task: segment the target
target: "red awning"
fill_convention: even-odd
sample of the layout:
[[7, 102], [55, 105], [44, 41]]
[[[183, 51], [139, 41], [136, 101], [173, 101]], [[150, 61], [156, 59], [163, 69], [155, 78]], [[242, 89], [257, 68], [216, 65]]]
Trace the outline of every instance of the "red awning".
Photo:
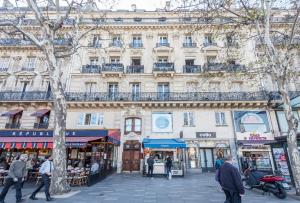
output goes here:
[[5, 113], [1, 114], [1, 116], [11, 117], [23, 111], [22, 109], [13, 109], [15, 110], [11, 110]]
[[41, 117], [46, 114], [51, 110], [48, 109], [43, 109], [36, 111], [36, 112], [31, 114], [31, 116], [40, 117]]
[[[53, 146], [53, 138], [51, 137], [1, 137], [0, 146], [0, 148], [9, 149], [15, 148], [19, 149], [26, 148], [52, 148]], [[81, 147], [85, 146], [88, 142], [92, 141], [97, 140], [100, 138], [98, 137], [66, 137], [66, 145], [68, 146], [77, 147]]]

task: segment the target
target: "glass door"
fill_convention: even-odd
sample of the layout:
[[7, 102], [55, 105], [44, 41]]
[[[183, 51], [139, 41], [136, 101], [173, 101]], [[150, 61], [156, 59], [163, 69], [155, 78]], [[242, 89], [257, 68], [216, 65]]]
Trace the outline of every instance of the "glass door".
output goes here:
[[114, 99], [115, 99], [118, 93], [118, 84], [116, 83], [110, 83], [108, 88], [109, 98]]
[[203, 172], [207, 172], [214, 171], [214, 164], [213, 149], [209, 148], [204, 148], [200, 149], [200, 159], [201, 167]]
[[166, 100], [169, 96], [169, 90], [170, 92], [169, 87], [169, 83], [159, 83], [158, 86], [158, 98], [161, 100]]
[[140, 95], [140, 90], [141, 92], [140, 87], [140, 83], [132, 83], [132, 94], [133, 100], [135, 100], [139, 99]]

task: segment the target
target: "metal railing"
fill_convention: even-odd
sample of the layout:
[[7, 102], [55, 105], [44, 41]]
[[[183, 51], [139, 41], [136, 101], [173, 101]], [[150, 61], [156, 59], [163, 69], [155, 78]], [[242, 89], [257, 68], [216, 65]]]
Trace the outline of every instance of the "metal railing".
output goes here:
[[127, 73], [144, 73], [144, 65], [129, 65], [131, 66], [127, 66], [126, 74]]
[[159, 42], [161, 43], [156, 43], [156, 47], [160, 47], [165, 46], [166, 47], [170, 47], [170, 43], [166, 42]]
[[203, 67], [203, 71], [205, 72], [209, 72], [211, 71], [215, 72], [222, 71], [231, 72], [246, 71], [246, 66], [238, 64], [234, 64], [218, 63], [205, 63]]
[[183, 47], [186, 48], [196, 48], [197, 47], [197, 43], [183, 43]]
[[32, 91], [28, 92], [14, 91], [6, 91], [4, 92], [0, 92], [0, 101], [20, 101], [45, 101], [50, 100], [52, 99], [52, 95], [50, 92], [44, 91]]
[[204, 47], [213, 46], [217, 46], [217, 43], [215, 42], [204, 42], [203, 45]]
[[153, 70], [155, 72], [162, 72], [175, 71], [174, 68], [174, 63], [156, 62], [158, 63], [154, 63]]
[[48, 123], [34, 123], [34, 129], [47, 129], [49, 125]]
[[5, 129], [19, 129], [20, 127], [20, 123], [6, 123], [5, 125]]
[[183, 73], [200, 73], [201, 71], [201, 66], [199, 65], [184, 65], [183, 68]]
[[[5, 46], [15, 46], [19, 45], [28, 46], [33, 46], [34, 44], [33, 42], [27, 39], [9, 38], [1, 38], [0, 41], [0, 45]], [[71, 45], [72, 43], [72, 39], [70, 38], [71, 39], [65, 38], [67, 39], [54, 39], [53, 43], [56, 45], [66, 46], [67, 45]]]
[[122, 42], [120, 41], [116, 41], [109, 43], [109, 47], [122, 47]]
[[143, 43], [142, 43], [133, 42], [129, 44], [129, 47], [132, 48], [142, 48], [143, 47]]
[[0, 68], [0, 72], [7, 72], [8, 70], [8, 68]]
[[35, 68], [23, 67], [22, 66], [21, 71], [34, 72]]
[[101, 66], [99, 65], [84, 65], [83, 67], [82, 65], [81, 73], [101, 73]]
[[167, 93], [153, 92], [141, 92], [138, 97], [134, 93], [123, 92], [115, 93], [112, 97], [109, 93], [103, 92], [85, 93], [87, 92], [70, 92], [66, 93], [66, 97], [68, 101], [268, 101], [269, 95], [263, 91], [258, 92], [190, 92], [192, 93], [186, 92], [171, 92]]
[[102, 68], [102, 72], [124, 72], [124, 65], [120, 63], [106, 63], [104, 64], [103, 64]]

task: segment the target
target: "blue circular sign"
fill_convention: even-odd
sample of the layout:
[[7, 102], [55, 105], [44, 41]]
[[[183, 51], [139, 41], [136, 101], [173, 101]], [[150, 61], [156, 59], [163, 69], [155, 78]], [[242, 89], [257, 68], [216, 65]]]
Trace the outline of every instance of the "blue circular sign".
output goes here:
[[161, 116], [157, 118], [155, 122], [155, 124], [157, 127], [158, 128], [163, 129], [168, 127], [169, 125], [169, 120], [165, 117]]

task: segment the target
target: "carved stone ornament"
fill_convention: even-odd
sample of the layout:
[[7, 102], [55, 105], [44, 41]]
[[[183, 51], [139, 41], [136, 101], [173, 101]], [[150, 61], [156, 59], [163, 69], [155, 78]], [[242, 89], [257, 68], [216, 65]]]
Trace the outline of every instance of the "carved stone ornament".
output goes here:
[[20, 56], [16, 56], [12, 58], [14, 59], [12, 60], [17, 61], [19, 61], [23, 58]]
[[132, 106], [128, 108], [126, 112], [124, 114], [125, 117], [142, 117], [141, 109], [140, 108], [136, 108], [133, 104]]

